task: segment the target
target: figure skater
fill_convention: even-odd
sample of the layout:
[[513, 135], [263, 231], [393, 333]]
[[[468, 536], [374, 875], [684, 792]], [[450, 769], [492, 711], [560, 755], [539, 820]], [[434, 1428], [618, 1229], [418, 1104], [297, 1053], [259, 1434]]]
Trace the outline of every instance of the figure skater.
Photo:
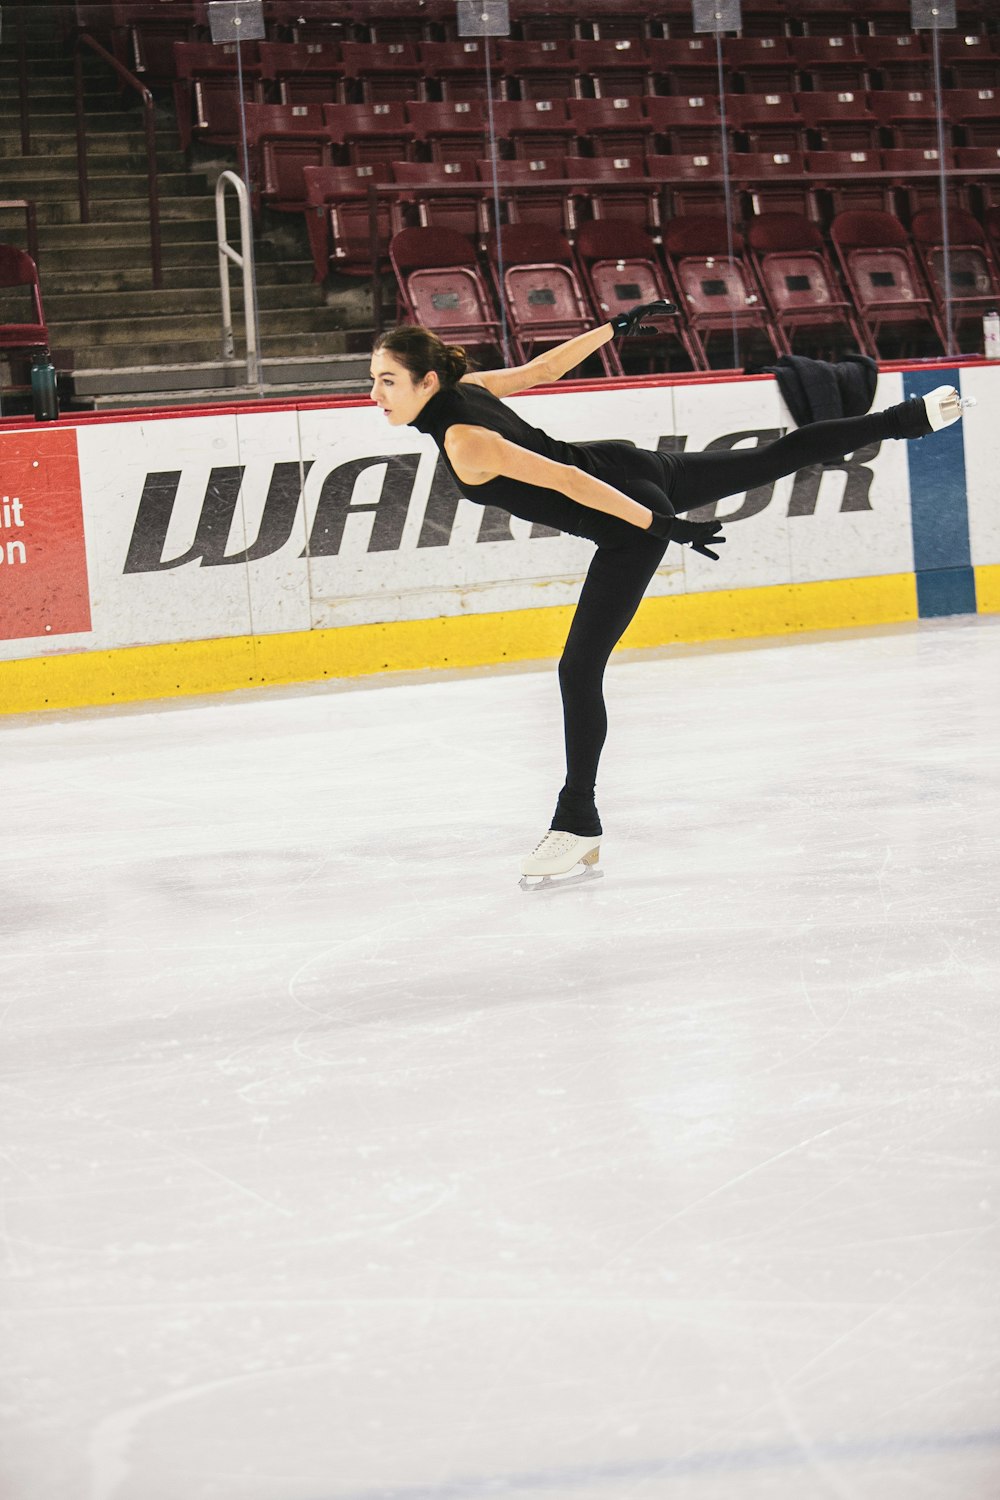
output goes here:
[[500, 398], [558, 380], [611, 339], [654, 330], [647, 320], [673, 315], [671, 303], [641, 305], [516, 367], [472, 372], [464, 351], [418, 325], [399, 326], [378, 337], [371, 362], [372, 397], [393, 427], [411, 425], [434, 440], [460, 492], [472, 500], [596, 543], [558, 668], [564, 716], [566, 773], [548, 832], [521, 864], [522, 888], [535, 889], [563, 875], [575, 879], [595, 876], [603, 830], [595, 801], [595, 782], [608, 726], [602, 688], [605, 663], [633, 617], [670, 541], [717, 560], [723, 524], [683, 520], [678, 514], [775, 481], [807, 465], [831, 463], [871, 442], [920, 438], [961, 418], [962, 402], [955, 388], [946, 385], [877, 413], [811, 424], [755, 449], [683, 453], [658, 453], [623, 442], [566, 443], [530, 425]]

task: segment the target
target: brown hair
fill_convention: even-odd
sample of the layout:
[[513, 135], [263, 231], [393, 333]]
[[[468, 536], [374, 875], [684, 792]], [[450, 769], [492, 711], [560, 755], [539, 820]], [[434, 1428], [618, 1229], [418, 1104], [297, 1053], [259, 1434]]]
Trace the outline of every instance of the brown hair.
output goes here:
[[423, 380], [432, 369], [436, 372], [443, 386], [454, 386], [472, 367], [463, 347], [445, 344], [436, 333], [420, 325], [401, 325], [380, 335], [374, 346], [375, 351], [384, 350], [393, 355], [409, 372], [415, 381]]

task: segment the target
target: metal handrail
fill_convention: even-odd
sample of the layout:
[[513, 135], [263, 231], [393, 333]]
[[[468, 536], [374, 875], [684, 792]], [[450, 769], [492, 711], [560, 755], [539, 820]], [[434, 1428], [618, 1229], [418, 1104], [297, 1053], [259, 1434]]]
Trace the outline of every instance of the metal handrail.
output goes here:
[[28, 251], [37, 266], [39, 258], [36, 203], [32, 200], [18, 199], [0, 200], [0, 210], [9, 209], [24, 209], [27, 232]]
[[[227, 168], [217, 179], [215, 194], [218, 251], [223, 321], [223, 358], [233, 361], [235, 352], [228, 260], [242, 269], [243, 277], [246, 350], [247, 384], [257, 384], [260, 377], [260, 365], [254, 295], [253, 268], [253, 243], [248, 189], [242, 178]], [[228, 242], [225, 218], [225, 198], [227, 183], [235, 188], [239, 205], [241, 249], [238, 253]]]
[[151, 92], [104, 47], [85, 31], [77, 34], [74, 58], [75, 72], [75, 92], [80, 220], [85, 224], [90, 223], [90, 207], [87, 156], [87, 145], [81, 48], [86, 46], [110, 66], [122, 81], [139, 94], [143, 105], [146, 140], [152, 281], [154, 289], [163, 287], [162, 258], [154, 99]]

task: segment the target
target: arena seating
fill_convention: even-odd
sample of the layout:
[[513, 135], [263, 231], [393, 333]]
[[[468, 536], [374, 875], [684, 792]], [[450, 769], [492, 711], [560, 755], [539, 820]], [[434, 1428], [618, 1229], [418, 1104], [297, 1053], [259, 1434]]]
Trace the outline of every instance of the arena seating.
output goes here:
[[[373, 244], [382, 258], [402, 233], [453, 232], [472, 250], [491, 312], [477, 311], [478, 328], [498, 322], [501, 284], [489, 270], [497, 226], [492, 183], [497, 178], [504, 235], [529, 245], [534, 227], [548, 246], [549, 302], [526, 302], [516, 278], [502, 286], [521, 350], [544, 341], [540, 327], [582, 327], [608, 304], [609, 225], [620, 225], [621, 255], [636, 271], [614, 285], [651, 284], [649, 265], [682, 302], [673, 356], [704, 367], [719, 314], [778, 346], [844, 336], [871, 350], [934, 349], [945, 335], [935, 246], [924, 236], [940, 204], [941, 146], [930, 35], [911, 29], [909, 0], [743, 0], [743, 32], [720, 39], [693, 31], [689, 0], [512, 0], [512, 35], [491, 41], [457, 36], [454, 0], [345, 0], [334, 9], [324, 0], [264, 0], [268, 40], [244, 45], [242, 57], [255, 208], [304, 214], [317, 274], [370, 275]], [[983, 278], [995, 278], [996, 212], [1000, 212], [1000, 18], [993, 0], [959, 0], [959, 28], [939, 35], [944, 107], [944, 174], [949, 205], [963, 236], [952, 259], [954, 325], [972, 337]], [[205, 141], [233, 147], [238, 139], [239, 98], [233, 49], [209, 44], [205, 0], [78, 5], [81, 19], [155, 88], [172, 88], [183, 148]], [[681, 262], [726, 253], [701, 248], [709, 229], [683, 221], [718, 220], [726, 185], [734, 207], [740, 250], [719, 276], [681, 281]], [[409, 262], [410, 253], [441, 255], [441, 240], [403, 241], [393, 263], [408, 276], [440, 267]], [[435, 297], [418, 276], [407, 306]], [[492, 161], [486, 125], [491, 114], [500, 154]], [[871, 244], [872, 218], [890, 238]], [[488, 66], [494, 88], [490, 109], [484, 96]]]

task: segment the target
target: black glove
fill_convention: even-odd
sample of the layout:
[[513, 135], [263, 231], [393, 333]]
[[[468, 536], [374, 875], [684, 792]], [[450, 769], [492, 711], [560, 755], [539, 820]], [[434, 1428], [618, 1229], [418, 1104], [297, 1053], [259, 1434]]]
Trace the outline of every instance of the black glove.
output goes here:
[[640, 334], [645, 335], [657, 333], [655, 328], [644, 323], [643, 319], [652, 318], [661, 319], [677, 315], [678, 308], [672, 303], [663, 299], [637, 306], [627, 313], [621, 313], [609, 321], [616, 338]]
[[650, 534], [680, 544], [690, 544], [693, 550], [714, 560], [719, 560], [719, 554], [707, 546], [710, 542], [715, 546], [725, 544], [726, 539], [722, 535], [723, 523], [718, 521], [710, 522], [691, 522], [678, 517], [655, 513], [649, 530]]

